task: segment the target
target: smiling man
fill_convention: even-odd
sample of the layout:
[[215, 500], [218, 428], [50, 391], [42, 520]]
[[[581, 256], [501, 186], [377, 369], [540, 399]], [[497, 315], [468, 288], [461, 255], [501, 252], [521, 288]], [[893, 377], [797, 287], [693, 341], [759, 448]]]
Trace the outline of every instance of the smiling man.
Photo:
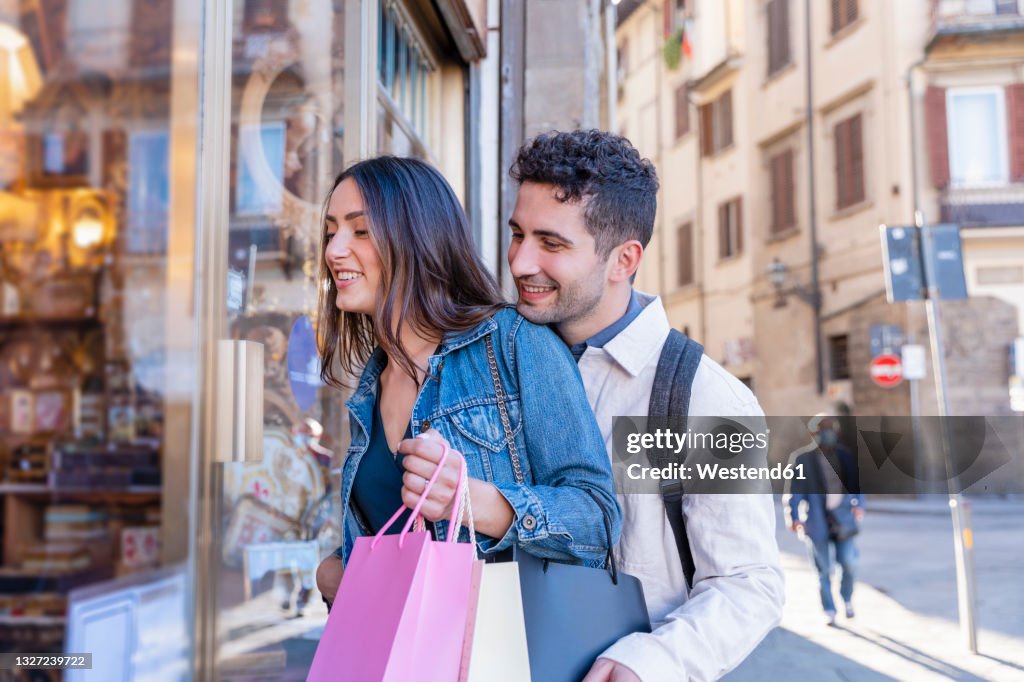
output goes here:
[[[521, 185], [510, 225], [513, 235], [507, 258], [519, 293], [518, 309], [530, 322], [550, 324], [572, 350], [611, 456], [613, 416], [648, 414], [653, 392], [665, 398], [666, 386], [683, 386], [690, 416], [763, 416], [755, 398], [745, 386], [702, 352], [699, 346], [672, 331], [660, 299], [634, 290], [631, 285], [655, 226], [658, 184], [654, 167], [624, 138], [597, 130], [542, 134], [520, 148], [510, 174]], [[652, 494], [619, 495], [625, 519], [617, 556], [620, 569], [641, 579], [654, 631], [629, 635], [602, 653], [584, 682], [619, 682], [717, 679], [740, 663], [781, 619], [783, 583], [775, 537], [774, 507], [770, 495], [684, 495], [679, 506]], [[672, 335], [672, 349], [687, 348], [691, 358], [680, 384], [659, 376], [659, 361]]]

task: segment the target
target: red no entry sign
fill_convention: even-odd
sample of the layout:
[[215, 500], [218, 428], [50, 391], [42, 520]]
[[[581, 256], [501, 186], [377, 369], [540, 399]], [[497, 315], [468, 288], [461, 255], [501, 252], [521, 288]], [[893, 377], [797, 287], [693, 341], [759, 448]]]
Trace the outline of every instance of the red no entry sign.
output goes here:
[[889, 388], [894, 387], [901, 383], [903, 379], [903, 370], [901, 360], [899, 356], [892, 354], [885, 353], [875, 357], [870, 364], [870, 375], [875, 384], [884, 388]]

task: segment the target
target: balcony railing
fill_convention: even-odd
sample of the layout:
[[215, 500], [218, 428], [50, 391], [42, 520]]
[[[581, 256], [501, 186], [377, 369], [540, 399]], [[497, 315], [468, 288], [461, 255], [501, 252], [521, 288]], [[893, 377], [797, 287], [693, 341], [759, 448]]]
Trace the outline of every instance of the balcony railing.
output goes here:
[[1004, 186], [988, 188], [946, 188], [940, 199], [940, 214], [942, 222], [956, 223], [968, 227], [1024, 226], [1024, 184], [1008, 184]]
[[933, 36], [943, 35], [981, 33], [1024, 29], [1024, 0], [932, 0], [932, 14], [931, 19]]

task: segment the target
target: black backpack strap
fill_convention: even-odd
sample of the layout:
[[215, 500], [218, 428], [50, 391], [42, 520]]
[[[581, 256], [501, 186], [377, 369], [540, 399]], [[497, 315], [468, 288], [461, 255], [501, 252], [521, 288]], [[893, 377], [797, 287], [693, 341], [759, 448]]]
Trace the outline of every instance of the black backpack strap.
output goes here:
[[[692, 384], [703, 354], [703, 346], [672, 328], [662, 349], [651, 394], [648, 415], [659, 418], [672, 417], [675, 424], [685, 433], [689, 409]], [[681, 481], [663, 480], [661, 484], [661, 493], [667, 516], [672, 529], [687, 585], [692, 588], [695, 569], [692, 553], [688, 540], [682, 506], [683, 486]], [[658, 459], [666, 457], [668, 453], [647, 451], [653, 466], [659, 466]], [[672, 456], [675, 461], [683, 462], [687, 454], [684, 449], [679, 455]]]

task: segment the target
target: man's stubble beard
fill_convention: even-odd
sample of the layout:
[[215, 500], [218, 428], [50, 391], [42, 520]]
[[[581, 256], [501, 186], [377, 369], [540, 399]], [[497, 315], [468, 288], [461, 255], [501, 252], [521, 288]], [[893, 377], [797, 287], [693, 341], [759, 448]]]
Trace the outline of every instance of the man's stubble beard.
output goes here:
[[575, 322], [588, 316], [602, 300], [604, 292], [604, 268], [599, 266], [594, 272], [592, 277], [568, 287], [560, 285], [556, 291], [556, 302], [552, 306], [541, 308], [519, 301], [516, 309], [529, 321], [536, 324], [550, 324], [561, 325]]

